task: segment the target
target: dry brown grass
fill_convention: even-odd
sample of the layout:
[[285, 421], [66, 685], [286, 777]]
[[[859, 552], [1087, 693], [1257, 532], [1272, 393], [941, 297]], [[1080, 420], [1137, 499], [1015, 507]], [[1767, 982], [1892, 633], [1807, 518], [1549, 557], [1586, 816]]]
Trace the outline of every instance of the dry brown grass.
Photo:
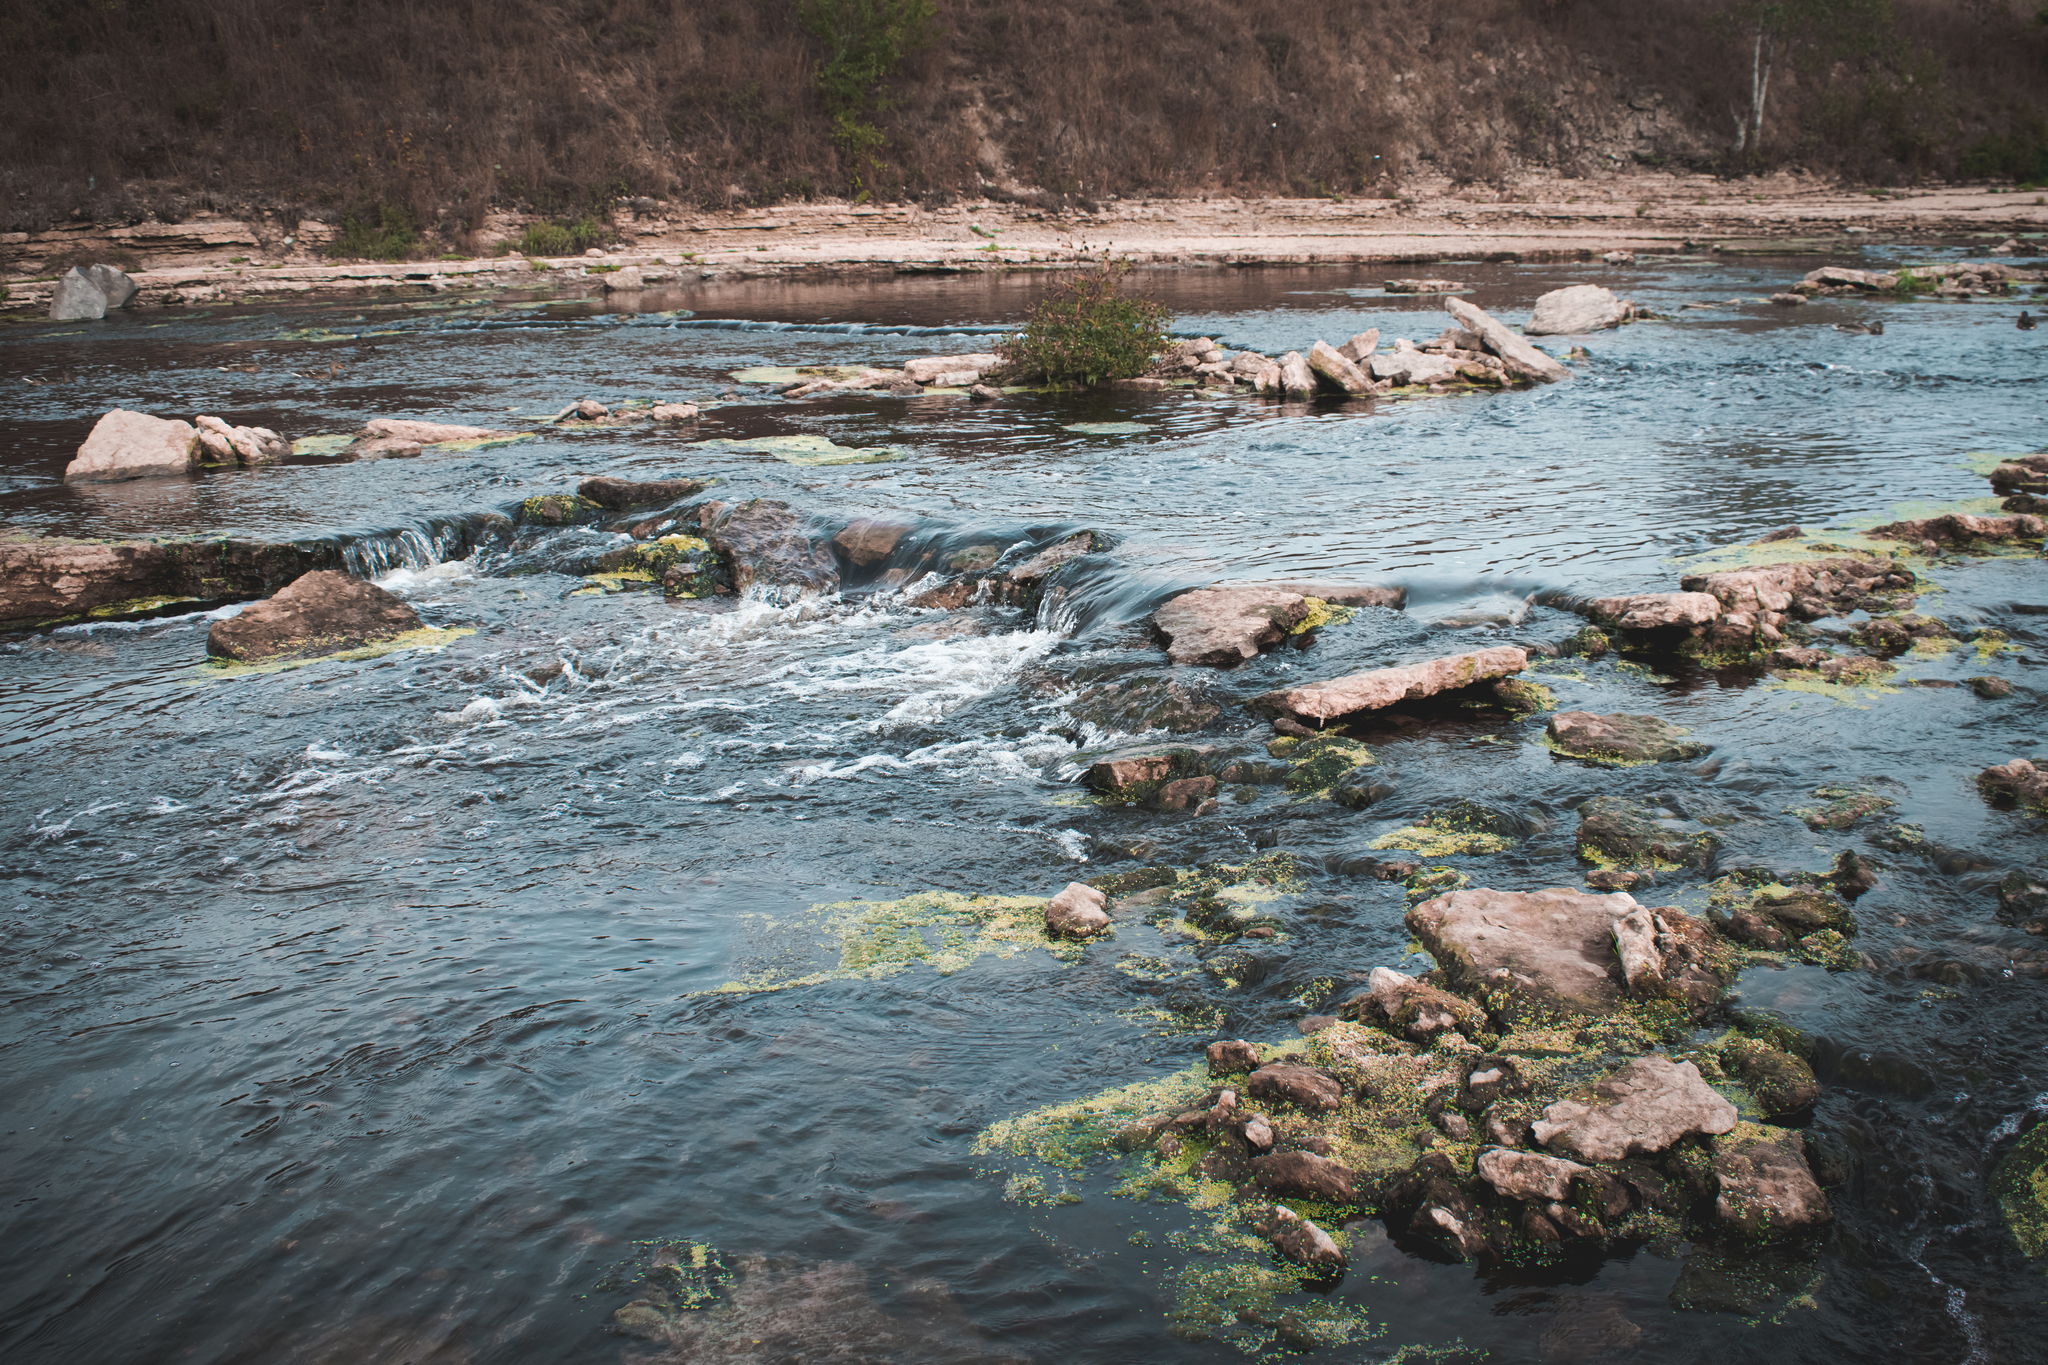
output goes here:
[[[348, 209], [397, 203], [446, 240], [458, 240], [494, 204], [565, 214], [624, 193], [672, 196], [716, 206], [846, 192], [846, 177], [811, 77], [818, 54], [786, 0], [199, 0], [15, 0], [0, 17], [11, 77], [0, 90], [0, 224], [34, 229], [78, 211], [103, 222], [205, 206]], [[1579, 173], [1618, 157], [1710, 164], [1729, 142], [1743, 75], [1738, 55], [1688, 0], [1335, 0], [1313, 7], [1281, 0], [940, 0], [938, 41], [906, 62], [891, 92], [888, 194], [941, 195], [1016, 186], [1053, 195], [1386, 192], [1418, 168], [1484, 182], [1531, 163]], [[2039, 120], [2048, 100], [2048, 32], [2018, 0], [1898, 0], [1899, 60], [1784, 69], [1777, 80], [1766, 157], [1878, 178], [1949, 173], [1975, 137]]]

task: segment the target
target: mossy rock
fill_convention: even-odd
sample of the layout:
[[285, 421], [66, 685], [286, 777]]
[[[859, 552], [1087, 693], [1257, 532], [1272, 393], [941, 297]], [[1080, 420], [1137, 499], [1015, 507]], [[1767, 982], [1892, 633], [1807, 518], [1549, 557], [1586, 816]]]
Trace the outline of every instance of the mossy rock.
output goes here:
[[1709, 831], [1690, 833], [1672, 829], [1644, 811], [1653, 808], [1624, 798], [1598, 796], [1579, 807], [1581, 823], [1577, 838], [1578, 857], [1599, 867], [1640, 868], [1672, 870], [1705, 868], [1720, 849], [1720, 840]]
[[1889, 798], [1871, 791], [1833, 786], [1815, 788], [1813, 795], [1823, 804], [1810, 807], [1788, 808], [1790, 813], [1797, 815], [1811, 830], [1848, 830], [1861, 820], [1894, 809], [1896, 803]]
[[1370, 843], [1373, 850], [1403, 849], [1425, 858], [1439, 858], [1461, 854], [1486, 855], [1501, 852], [1512, 845], [1521, 832], [1514, 818], [1473, 802], [1461, 800], [1431, 812], [1419, 825], [1391, 831]]
[[1994, 1170], [1990, 1184], [2004, 1220], [2024, 1253], [2031, 1258], [2048, 1257], [2048, 1122], [2036, 1125], [2007, 1153]]
[[1723, 1043], [1717, 1053], [1721, 1066], [1749, 1089], [1769, 1122], [1778, 1123], [1809, 1111], [1818, 1097], [1819, 1086], [1811, 1067], [1798, 1057], [1757, 1039], [1737, 1036]]
[[1566, 656], [1576, 655], [1590, 659], [1597, 659], [1610, 651], [1612, 644], [1609, 635], [1596, 626], [1587, 625], [1559, 645], [1559, 654]]
[[1506, 678], [1495, 682], [1491, 689], [1495, 701], [1504, 709], [1518, 716], [1529, 715], [1556, 709], [1555, 695], [1547, 686], [1517, 678]]
[[1333, 734], [1318, 734], [1288, 747], [1284, 753], [1290, 769], [1285, 782], [1288, 789], [1304, 796], [1325, 795], [1347, 772], [1376, 762], [1372, 753], [1363, 743], [1345, 736]]
[[520, 503], [514, 519], [520, 525], [566, 526], [589, 524], [601, 519], [608, 511], [602, 505], [576, 494], [553, 494], [528, 498]]
[[1799, 941], [1794, 950], [1794, 956], [1806, 964], [1822, 966], [1831, 972], [1855, 970], [1861, 963], [1861, 958], [1840, 932], [1833, 929], [1825, 929], [1809, 935]]

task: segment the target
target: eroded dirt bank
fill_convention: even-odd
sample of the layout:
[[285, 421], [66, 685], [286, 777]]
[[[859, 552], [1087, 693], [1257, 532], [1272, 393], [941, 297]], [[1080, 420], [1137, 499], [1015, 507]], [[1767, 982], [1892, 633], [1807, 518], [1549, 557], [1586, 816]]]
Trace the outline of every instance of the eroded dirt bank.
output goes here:
[[603, 288], [612, 272], [635, 265], [649, 285], [683, 279], [805, 274], [961, 272], [1055, 267], [1108, 253], [1154, 267], [1575, 260], [1618, 250], [1651, 253], [1709, 250], [1738, 255], [1768, 241], [1772, 253], [1843, 254], [1870, 240], [2001, 239], [2048, 232], [2045, 196], [1985, 185], [1884, 192], [1789, 174], [1736, 182], [1706, 176], [1617, 174], [1584, 179], [1528, 177], [1499, 192], [1441, 181], [1412, 185], [1402, 199], [1127, 199], [1065, 209], [992, 201], [964, 202], [943, 209], [825, 201], [708, 214], [656, 200], [621, 201], [612, 215], [616, 238], [602, 257], [526, 258], [512, 250], [528, 218], [504, 213], [488, 220], [474, 257], [394, 262], [337, 261], [326, 253], [335, 229], [312, 220], [236, 219], [200, 213], [181, 223], [79, 223], [45, 232], [0, 234], [7, 307], [43, 311], [60, 270], [99, 257], [126, 265], [141, 288], [136, 307], [383, 289], [527, 288], [574, 295]]

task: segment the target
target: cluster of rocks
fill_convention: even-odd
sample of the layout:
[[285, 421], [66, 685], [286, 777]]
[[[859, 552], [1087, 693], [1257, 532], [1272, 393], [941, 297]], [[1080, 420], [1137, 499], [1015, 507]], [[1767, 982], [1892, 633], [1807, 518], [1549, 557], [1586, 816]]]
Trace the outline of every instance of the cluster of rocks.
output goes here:
[[983, 389], [976, 397], [994, 397], [996, 393], [982, 384], [983, 378], [1002, 367], [1001, 357], [986, 352], [924, 357], [911, 360], [898, 369], [868, 368], [846, 378], [823, 376], [796, 380], [780, 388], [783, 397], [798, 399], [837, 392], [878, 391], [904, 396], [916, 395], [928, 389]]
[[1786, 291], [1797, 301], [1815, 297], [1868, 296], [1931, 292], [1937, 297], [1960, 297], [2013, 294], [2018, 285], [2048, 283], [2048, 272], [2019, 268], [1998, 263], [1953, 262], [1919, 265], [1893, 272], [1829, 266], [1812, 271]]
[[119, 482], [139, 478], [182, 474], [210, 465], [261, 466], [291, 454], [290, 442], [267, 428], [232, 425], [217, 417], [202, 414], [189, 423], [116, 408], [102, 415], [65, 469], [65, 483]]
[[2004, 499], [2002, 509], [2010, 513], [2032, 515], [2048, 513], [2048, 452], [2007, 457], [1989, 475], [1992, 490]]
[[699, 415], [697, 404], [623, 404], [615, 409], [597, 400], [586, 398], [563, 408], [550, 419], [550, 424], [562, 428], [629, 426], [647, 422], [664, 425], [681, 424], [695, 421]]
[[138, 294], [138, 288], [132, 279], [117, 267], [109, 264], [95, 264], [88, 267], [73, 267], [59, 278], [53, 290], [48, 312], [50, 319], [58, 321], [93, 320], [104, 318], [108, 310], [126, 308]]
[[[1692, 1240], [1755, 1247], [1774, 1241], [1805, 1247], [1834, 1217], [1804, 1139], [1790, 1125], [1808, 1120], [1819, 1089], [1808, 1064], [1769, 1041], [1733, 1032], [1676, 1054], [1668, 1043], [1718, 1019], [1737, 955], [1711, 926], [1674, 907], [1646, 907], [1626, 893], [1601, 895], [1560, 888], [1529, 893], [1459, 889], [1411, 908], [1406, 924], [1441, 966], [1421, 979], [1383, 967], [1297, 1050], [1262, 1048], [1237, 1038], [1207, 1048], [1212, 1086], [1190, 1105], [1136, 1116], [1109, 1139], [1116, 1148], [1150, 1154], [1162, 1185], [1192, 1177], [1233, 1186], [1241, 1220], [1292, 1262], [1332, 1273], [1346, 1264], [1342, 1243], [1300, 1209], [1301, 1203], [1380, 1217], [1394, 1234], [1459, 1258], [1493, 1261], [1553, 1245]], [[1767, 1123], [1742, 1122], [1726, 1091], [1746, 1093]]]

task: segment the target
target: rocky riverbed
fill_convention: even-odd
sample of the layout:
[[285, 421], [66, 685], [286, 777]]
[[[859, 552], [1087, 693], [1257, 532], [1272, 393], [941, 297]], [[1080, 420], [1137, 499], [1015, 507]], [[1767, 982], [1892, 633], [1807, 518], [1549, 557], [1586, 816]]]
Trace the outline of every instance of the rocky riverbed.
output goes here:
[[[13, 352], [35, 383], [16, 389], [2, 570], [19, 1115], [0, 1150], [31, 1199], [10, 1213], [10, 1354], [212, 1358], [921, 1359], [1822, 1359], [2024, 1353], [2039, 1300], [2044, 863], [2038, 667], [2048, 603], [2032, 352], [2001, 295], [1763, 302], [1793, 263], [1603, 273], [1539, 272], [1466, 262], [1443, 276], [1190, 277], [1152, 383], [1094, 395], [971, 391], [1008, 315], [984, 293], [752, 295], [723, 318], [477, 304], [416, 314], [194, 317], [150, 332], [132, 311]], [[1407, 356], [1486, 370], [1450, 383], [1377, 372]], [[1555, 382], [1503, 382], [1524, 349], [1559, 371]], [[1569, 308], [1595, 331], [1528, 337]], [[1259, 384], [1293, 353], [1311, 382]]]

